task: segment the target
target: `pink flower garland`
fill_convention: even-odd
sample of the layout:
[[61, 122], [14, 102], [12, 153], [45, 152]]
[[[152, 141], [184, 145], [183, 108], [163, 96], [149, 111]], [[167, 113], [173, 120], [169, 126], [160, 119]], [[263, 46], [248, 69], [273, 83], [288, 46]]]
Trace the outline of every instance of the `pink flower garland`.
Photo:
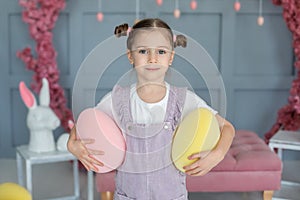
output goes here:
[[296, 62], [294, 63], [297, 73], [297, 77], [293, 80], [292, 85], [290, 91], [290, 95], [288, 98], [288, 104], [281, 108], [278, 112], [276, 123], [272, 127], [270, 131], [265, 134], [265, 139], [267, 143], [271, 137], [280, 129], [289, 130], [298, 130], [300, 127], [300, 0], [273, 0], [274, 5], [281, 5], [283, 8], [283, 16], [289, 29], [293, 35], [293, 43], [294, 51], [296, 58]]
[[42, 77], [47, 77], [49, 84], [51, 101], [50, 102], [50, 106], [59, 118], [63, 127], [67, 131], [69, 132], [68, 121], [72, 119], [72, 112], [66, 106], [66, 100], [63, 88], [59, 84], [59, 72], [56, 61], [57, 53], [54, 48], [52, 40], [53, 36], [52, 31], [58, 18], [59, 12], [65, 8], [65, 0], [19, 0], [19, 3], [24, 9], [22, 13], [22, 18], [24, 22], [28, 23], [30, 35], [36, 42], [36, 58], [33, 57], [30, 46], [17, 53], [17, 55], [25, 64], [27, 69], [34, 71], [33, 80], [31, 87], [35, 92], [39, 93], [42, 83]]

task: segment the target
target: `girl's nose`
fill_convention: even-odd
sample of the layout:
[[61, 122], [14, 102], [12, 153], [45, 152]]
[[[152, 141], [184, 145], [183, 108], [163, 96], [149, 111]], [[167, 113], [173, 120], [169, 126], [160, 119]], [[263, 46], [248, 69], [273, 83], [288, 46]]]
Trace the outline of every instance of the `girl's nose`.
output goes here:
[[157, 56], [155, 50], [156, 49], [150, 49], [148, 56], [149, 63], [156, 63], [157, 61]]

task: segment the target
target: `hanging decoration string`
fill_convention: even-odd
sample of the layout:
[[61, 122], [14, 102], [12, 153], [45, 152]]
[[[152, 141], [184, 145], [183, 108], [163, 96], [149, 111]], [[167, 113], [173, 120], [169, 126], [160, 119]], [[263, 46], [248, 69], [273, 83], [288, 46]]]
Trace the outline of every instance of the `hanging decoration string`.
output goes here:
[[101, 11], [102, 9], [102, 1], [100, 0], [98, 0], [98, 11]]
[[135, 8], [136, 12], [136, 18], [135, 23], [139, 21], [140, 17], [139, 15], [140, 11], [140, 0], [136, 0], [136, 10]]
[[102, 23], [104, 16], [102, 12], [102, 0], [98, 0], [98, 8], [97, 19], [100, 23], [101, 21]]
[[264, 23], [264, 17], [262, 15], [262, 9], [263, 5], [262, 4], [262, 0], [259, 0], [259, 15], [257, 20], [257, 24], [260, 26], [262, 26]]
[[179, 5], [179, 0], [175, 0], [175, 6], [174, 13], [173, 13], [175, 18], [178, 18], [176, 19], [180, 18], [181, 12], [180, 14]]

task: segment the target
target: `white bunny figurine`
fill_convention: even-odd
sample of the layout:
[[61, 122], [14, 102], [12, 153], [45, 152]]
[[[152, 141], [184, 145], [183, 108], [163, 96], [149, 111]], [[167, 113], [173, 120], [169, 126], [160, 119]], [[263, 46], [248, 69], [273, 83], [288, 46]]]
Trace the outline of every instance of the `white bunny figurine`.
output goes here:
[[20, 82], [19, 87], [20, 93], [23, 101], [28, 108], [27, 123], [30, 133], [29, 150], [35, 152], [46, 152], [55, 151], [56, 146], [54, 140], [53, 130], [57, 128], [60, 124], [60, 120], [55, 114], [49, 106], [50, 101], [49, 86], [47, 79], [43, 78], [42, 82], [43, 84], [40, 93], [39, 97], [40, 105], [38, 106], [35, 98], [31, 91], [27, 88], [24, 82]]

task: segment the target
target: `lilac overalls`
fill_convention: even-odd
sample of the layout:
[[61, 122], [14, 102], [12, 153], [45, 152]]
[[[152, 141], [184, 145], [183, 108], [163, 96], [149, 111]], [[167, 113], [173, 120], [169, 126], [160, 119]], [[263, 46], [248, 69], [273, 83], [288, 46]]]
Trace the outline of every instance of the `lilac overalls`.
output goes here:
[[184, 104], [186, 92], [186, 88], [179, 88], [171, 86], [170, 89], [166, 113], [163, 124], [139, 124], [133, 123], [130, 106], [130, 87], [125, 87], [115, 86], [112, 93], [112, 99], [113, 105], [126, 141], [126, 157], [122, 165], [118, 169], [116, 175], [116, 189], [114, 197], [115, 200], [129, 200], [133, 199], [140, 200], [187, 200], [186, 179], [185, 174], [176, 169], [171, 159], [171, 149], [173, 133], [180, 120]]

